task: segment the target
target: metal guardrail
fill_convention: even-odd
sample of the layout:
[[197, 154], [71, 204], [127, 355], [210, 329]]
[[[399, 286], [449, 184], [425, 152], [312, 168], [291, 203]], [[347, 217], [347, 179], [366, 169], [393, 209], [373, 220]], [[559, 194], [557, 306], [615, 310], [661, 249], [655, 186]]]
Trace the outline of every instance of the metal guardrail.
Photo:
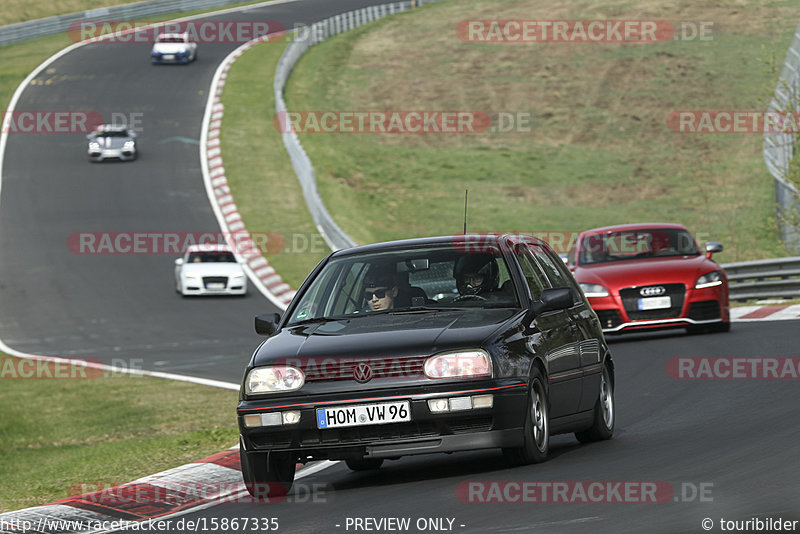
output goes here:
[[[797, 188], [786, 180], [789, 166], [797, 139], [797, 134], [774, 132], [776, 133], [764, 133], [763, 152], [765, 163], [775, 182], [778, 221], [781, 238], [788, 250], [795, 254], [800, 253], [800, 229], [784, 221], [785, 217], [800, 214], [800, 193]], [[767, 111], [800, 111], [800, 25], [799, 23], [787, 55], [773, 98]]]
[[[301, 31], [286, 48], [277, 66], [273, 85], [276, 108], [279, 117], [285, 116], [287, 109], [283, 94], [286, 82], [299, 58], [311, 47], [335, 35], [361, 26], [389, 15], [406, 11], [423, 4], [423, 0], [408, 0], [394, 3], [372, 6], [334, 16], [315, 23]], [[282, 137], [302, 189], [306, 203], [319, 232], [332, 250], [354, 247], [356, 243], [335, 222], [325, 207], [318, 193], [313, 165], [294, 132], [283, 132]], [[428, 3], [441, 0], [424, 0]]]
[[731, 263], [722, 265], [726, 272], [729, 282], [729, 294], [731, 300], [745, 300], [757, 298], [793, 298], [800, 297], [800, 256], [783, 258]]
[[82, 22], [97, 21], [128, 21], [170, 13], [209, 9], [241, 2], [243, 0], [149, 0], [119, 6], [99, 8], [82, 12], [44, 18], [0, 27], [0, 46], [68, 31], [71, 25]]

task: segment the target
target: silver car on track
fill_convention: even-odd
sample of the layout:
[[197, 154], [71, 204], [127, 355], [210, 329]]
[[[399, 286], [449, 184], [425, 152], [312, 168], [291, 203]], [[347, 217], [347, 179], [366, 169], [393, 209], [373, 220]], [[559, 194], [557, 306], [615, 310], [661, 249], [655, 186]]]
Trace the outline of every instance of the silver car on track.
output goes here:
[[87, 135], [88, 143], [88, 156], [90, 161], [95, 162], [103, 161], [107, 159], [117, 159], [123, 161], [128, 161], [136, 159], [137, 155], [136, 139], [136, 133], [124, 126], [112, 125], [100, 125], [91, 133]]

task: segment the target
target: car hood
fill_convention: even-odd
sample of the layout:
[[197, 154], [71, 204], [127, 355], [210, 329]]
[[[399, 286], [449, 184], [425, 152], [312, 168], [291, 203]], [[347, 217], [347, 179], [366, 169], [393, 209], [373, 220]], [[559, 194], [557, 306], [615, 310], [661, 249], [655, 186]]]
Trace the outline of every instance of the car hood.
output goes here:
[[576, 280], [581, 283], [594, 283], [603, 285], [612, 292], [621, 288], [657, 284], [681, 283], [691, 288], [699, 276], [708, 272], [722, 269], [718, 264], [702, 255], [698, 256], [684, 256], [657, 258], [645, 258], [634, 260], [627, 260], [584, 266], [578, 266], [574, 272]]
[[209, 262], [205, 263], [191, 263], [187, 264], [182, 267], [182, 274], [197, 274], [201, 276], [229, 276], [243, 272], [242, 267], [236, 263], [214, 263]]
[[190, 49], [189, 44], [185, 43], [157, 43], [153, 45], [152, 51], [164, 54], [174, 54], [188, 50]]
[[445, 350], [473, 347], [481, 347], [492, 334], [519, 310], [498, 309], [496, 310], [432, 311], [397, 315], [384, 314], [284, 328], [265, 342], [256, 352], [253, 362], [256, 367], [289, 358], [333, 358], [422, 356]]

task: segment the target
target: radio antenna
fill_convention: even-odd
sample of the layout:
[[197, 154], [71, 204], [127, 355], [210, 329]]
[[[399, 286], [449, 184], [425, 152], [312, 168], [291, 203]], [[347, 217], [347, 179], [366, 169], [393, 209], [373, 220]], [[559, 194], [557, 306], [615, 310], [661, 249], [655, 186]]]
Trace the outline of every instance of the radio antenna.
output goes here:
[[463, 232], [465, 236], [467, 232], [467, 209], [468, 193], [468, 189], [465, 189], [465, 196], [464, 217], [464, 223]]

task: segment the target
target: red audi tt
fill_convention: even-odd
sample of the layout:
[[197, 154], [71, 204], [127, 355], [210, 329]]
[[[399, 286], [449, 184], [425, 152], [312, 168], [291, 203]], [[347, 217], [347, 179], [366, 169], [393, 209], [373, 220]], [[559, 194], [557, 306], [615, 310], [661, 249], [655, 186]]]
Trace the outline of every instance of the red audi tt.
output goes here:
[[611, 333], [656, 328], [684, 327], [690, 332], [713, 331], [728, 331], [730, 327], [728, 284], [727, 276], [721, 266], [711, 259], [712, 253], [722, 252], [722, 244], [709, 241], [703, 254], [691, 234], [683, 225], [659, 223], [640, 223], [598, 228], [582, 232], [569, 254], [568, 263], [599, 319], [604, 332]]

